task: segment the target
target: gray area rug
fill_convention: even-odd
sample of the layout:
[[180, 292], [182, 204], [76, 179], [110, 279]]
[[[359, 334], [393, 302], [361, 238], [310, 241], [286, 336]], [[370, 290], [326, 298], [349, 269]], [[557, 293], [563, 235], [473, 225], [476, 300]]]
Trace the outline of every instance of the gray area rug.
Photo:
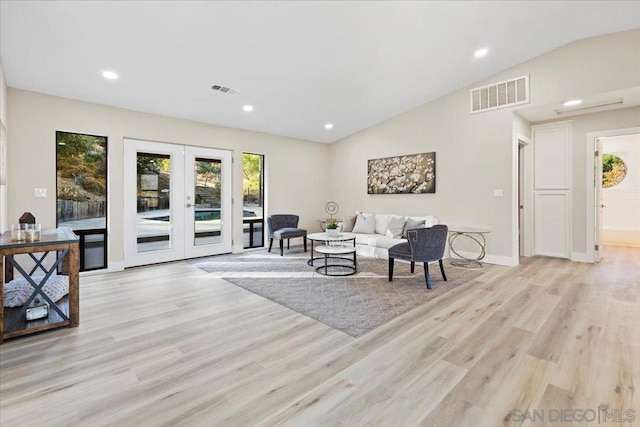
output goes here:
[[[343, 277], [329, 277], [316, 273], [315, 268], [306, 264], [310, 255], [297, 248], [285, 251], [284, 257], [280, 257], [279, 250], [275, 249], [270, 254], [266, 250], [252, 251], [237, 255], [226, 255], [190, 260], [191, 264], [218, 277], [354, 337], [358, 337], [400, 315], [460, 285], [468, 282], [482, 274], [482, 270], [453, 267], [444, 262], [448, 281], [443, 280], [437, 263], [430, 266], [433, 290], [426, 289], [422, 264], [416, 265], [415, 273], [411, 275], [409, 264], [396, 262], [393, 282], [388, 282], [388, 261], [362, 257], [358, 257], [358, 270], [355, 275]], [[315, 260], [315, 267], [323, 265], [323, 260]]]

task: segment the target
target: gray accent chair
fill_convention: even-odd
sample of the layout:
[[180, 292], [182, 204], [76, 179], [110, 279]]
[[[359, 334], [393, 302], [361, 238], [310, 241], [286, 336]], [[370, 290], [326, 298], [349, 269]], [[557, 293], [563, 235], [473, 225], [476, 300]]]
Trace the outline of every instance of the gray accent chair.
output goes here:
[[270, 241], [268, 252], [271, 252], [273, 241], [274, 238], [279, 240], [280, 250], [280, 255], [283, 256], [283, 241], [287, 239], [287, 249], [290, 249], [290, 239], [293, 238], [303, 237], [304, 251], [307, 252], [307, 231], [303, 229], [298, 228], [299, 216], [290, 214], [275, 214], [267, 216], [267, 223]]
[[394, 260], [397, 259], [410, 261], [411, 269], [411, 273], [414, 273], [415, 266], [415, 262], [422, 262], [424, 266], [424, 271], [427, 287], [429, 289], [433, 289], [428, 267], [429, 262], [439, 261], [440, 269], [445, 282], [447, 281], [442, 260], [444, 253], [449, 228], [445, 225], [434, 225], [434, 227], [414, 229], [407, 231], [407, 236], [408, 242], [406, 242], [395, 245], [388, 250], [389, 256], [389, 281], [393, 280]]

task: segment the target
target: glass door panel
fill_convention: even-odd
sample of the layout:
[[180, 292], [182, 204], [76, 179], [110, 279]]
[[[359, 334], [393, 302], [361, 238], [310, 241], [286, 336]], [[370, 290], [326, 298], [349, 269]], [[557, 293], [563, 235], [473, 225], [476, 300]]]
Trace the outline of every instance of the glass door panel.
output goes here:
[[264, 155], [248, 153], [243, 153], [243, 245], [245, 249], [250, 248], [264, 247]]
[[171, 249], [171, 228], [172, 222], [170, 192], [171, 180], [171, 157], [165, 154], [143, 153], [138, 151], [136, 161], [137, 169], [136, 173], [137, 189], [136, 241], [137, 241], [136, 249], [137, 253], [144, 252]]
[[194, 186], [195, 202], [193, 218], [195, 230], [194, 237], [194, 245], [198, 246], [202, 245], [217, 244], [222, 241], [221, 230], [221, 192], [222, 178], [221, 173], [222, 161], [219, 159], [209, 159], [196, 157], [194, 163], [195, 184]]

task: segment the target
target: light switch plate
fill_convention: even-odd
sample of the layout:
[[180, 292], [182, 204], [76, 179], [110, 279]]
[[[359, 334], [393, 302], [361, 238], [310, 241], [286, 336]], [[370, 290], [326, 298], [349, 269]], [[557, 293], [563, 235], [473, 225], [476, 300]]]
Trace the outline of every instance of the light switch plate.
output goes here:
[[494, 197], [503, 197], [503, 189], [494, 189]]
[[39, 198], [46, 198], [47, 196], [47, 189], [45, 188], [34, 188], [34, 197]]

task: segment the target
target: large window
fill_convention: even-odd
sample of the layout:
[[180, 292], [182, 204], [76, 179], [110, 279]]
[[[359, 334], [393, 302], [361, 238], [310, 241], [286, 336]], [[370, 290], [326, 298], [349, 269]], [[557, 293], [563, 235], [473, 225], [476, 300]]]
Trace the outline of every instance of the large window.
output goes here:
[[243, 238], [244, 248], [264, 247], [264, 220], [263, 216], [264, 208], [264, 156], [259, 154], [243, 153]]
[[85, 271], [106, 268], [107, 264], [107, 141], [107, 137], [57, 131], [56, 136], [57, 158], [57, 225], [61, 227], [70, 227], [80, 238], [80, 271]]

